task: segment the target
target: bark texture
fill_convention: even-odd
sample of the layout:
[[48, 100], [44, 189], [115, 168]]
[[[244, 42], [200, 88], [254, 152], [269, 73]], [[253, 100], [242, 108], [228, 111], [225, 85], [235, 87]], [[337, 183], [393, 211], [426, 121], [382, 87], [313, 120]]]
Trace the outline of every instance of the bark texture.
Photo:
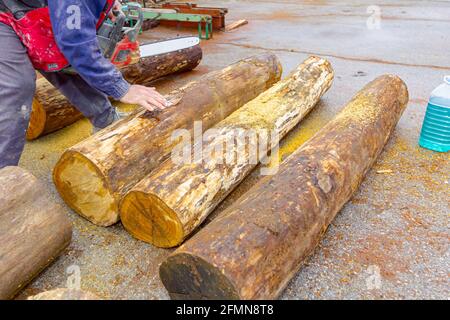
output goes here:
[[168, 100], [172, 102], [173, 106], [158, 114], [154, 114], [142, 111], [104, 130], [66, 151], [56, 166], [54, 172], [54, 181], [59, 192], [69, 206], [95, 224], [106, 227], [119, 221], [119, 201], [126, 192], [155, 168], [168, 158], [174, 146], [178, 144], [180, 139], [173, 139], [172, 135], [175, 129], [186, 129], [192, 131], [195, 121], [201, 121], [203, 128], [207, 129], [223, 119], [240, 107], [279, 81], [282, 71], [278, 58], [270, 53], [243, 60], [222, 70], [210, 73], [197, 81], [192, 82], [168, 96]]
[[[27, 140], [33, 140], [42, 136], [54, 132], [71, 124], [84, 117], [65, 97], [44, 78], [37, 79], [37, 88], [33, 104], [33, 108], [27, 133]], [[192, 70], [196, 68], [201, 61], [202, 57], [202, 51], [199, 45], [170, 53], [144, 58], [143, 58], [136, 64], [130, 65], [125, 67], [121, 70], [126, 80], [132, 84], [148, 85], [153, 81], [168, 75]]]
[[0, 295], [0, 299], [8, 299], [12, 297], [36, 276], [64, 250], [71, 241], [72, 229], [70, 221], [63, 212], [61, 207], [53, 201], [36, 178], [26, 171], [18, 167], [7, 167], [0, 170]]
[[26, 300], [72, 300], [76, 301], [93, 300], [103, 300], [93, 293], [81, 290], [63, 288], [53, 290], [44, 292], [30, 297]]
[[272, 299], [277, 298], [308, 256], [312, 253], [335, 216], [358, 188], [364, 177], [375, 161], [392, 133], [408, 102], [407, 86], [397, 76], [385, 75], [376, 79], [359, 92], [340, 114], [283, 163], [277, 175], [263, 179], [245, 194], [219, 217], [182, 246], [163, 263], [160, 269], [160, 276], [172, 298], [246, 299]]
[[121, 219], [125, 228], [135, 237], [160, 247], [173, 247], [181, 244], [206, 218], [235, 187], [245, 178], [279, 141], [309, 113], [332, 84], [333, 72], [331, 65], [328, 61], [313, 56], [299, 66], [289, 77], [275, 85], [213, 127], [211, 141], [207, 143], [200, 142], [191, 149], [191, 140], [180, 144], [180, 150], [187, 146], [192, 150], [203, 149], [202, 159], [198, 162], [193, 162], [195, 150], [191, 152], [189, 161], [174, 161], [173, 157], [161, 165], [129, 191], [121, 203]]

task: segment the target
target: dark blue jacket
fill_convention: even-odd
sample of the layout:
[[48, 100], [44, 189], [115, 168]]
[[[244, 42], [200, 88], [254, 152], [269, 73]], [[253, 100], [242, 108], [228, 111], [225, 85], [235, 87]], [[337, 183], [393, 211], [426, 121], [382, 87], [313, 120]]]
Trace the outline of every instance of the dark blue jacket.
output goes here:
[[[53, 30], [57, 45], [69, 62], [84, 80], [91, 86], [111, 97], [117, 100], [121, 98], [128, 92], [130, 85], [123, 77], [121, 73], [108, 59], [104, 58], [99, 47], [96, 34], [96, 25], [99, 18], [106, 5], [106, 0], [48, 0], [48, 4]], [[79, 8], [81, 23], [81, 29], [73, 28], [74, 16], [79, 10], [75, 8]]]

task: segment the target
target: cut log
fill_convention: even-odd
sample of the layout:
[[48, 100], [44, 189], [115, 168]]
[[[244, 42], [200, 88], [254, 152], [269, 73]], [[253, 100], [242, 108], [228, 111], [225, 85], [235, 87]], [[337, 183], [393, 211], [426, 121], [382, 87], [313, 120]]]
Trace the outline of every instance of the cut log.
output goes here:
[[[44, 78], [37, 79], [37, 87], [27, 135], [27, 140], [33, 140], [39, 137], [56, 131], [72, 124], [84, 116], [56, 89]], [[121, 70], [126, 80], [132, 84], [148, 85], [153, 81], [168, 75], [192, 70], [196, 68], [202, 59], [202, 51], [199, 45], [171, 53], [144, 58], [141, 59], [139, 63], [127, 66]]]
[[34, 140], [41, 136], [51, 133], [74, 123], [84, 116], [74, 107], [70, 103], [67, 98], [63, 95], [44, 78], [39, 78], [36, 83], [36, 92], [33, 100], [32, 111], [26, 137], [29, 140]]
[[173, 130], [180, 128], [192, 130], [196, 121], [202, 121], [203, 128], [209, 128], [270, 87], [280, 79], [282, 70], [278, 58], [270, 53], [243, 60], [222, 70], [210, 73], [197, 81], [192, 82], [168, 96], [168, 100], [173, 102], [173, 106], [157, 115], [142, 111], [102, 131], [83, 142], [67, 150], [57, 164], [54, 171], [54, 182], [62, 197], [69, 206], [95, 224], [102, 226], [109, 226], [119, 221], [118, 205], [123, 194], [169, 157], [174, 146], [178, 144], [180, 139], [172, 139]]
[[0, 295], [0, 299], [7, 299], [11, 298], [47, 266], [67, 247], [71, 240], [72, 230], [71, 223], [59, 205], [55, 204], [39, 181], [27, 171], [18, 167], [7, 167], [0, 170]]
[[[333, 69], [328, 61], [312, 56], [302, 64], [286, 79], [280, 82], [253, 100], [213, 127], [213, 139], [209, 144], [202, 143], [190, 148], [191, 141], [187, 142], [189, 148], [193, 150], [204, 149], [202, 160], [193, 164], [194, 150], [188, 162], [169, 159], [131, 189], [124, 198], [120, 205], [121, 220], [126, 230], [139, 239], [159, 247], [172, 247], [180, 245], [205, 219], [217, 206], [256, 166], [267, 155], [271, 148], [277, 146], [280, 140], [310, 112], [331, 85], [333, 78]], [[181, 142], [180, 149], [185, 147]]]
[[155, 56], [151, 56], [146, 58], [142, 58], [139, 63], [127, 66], [121, 70], [126, 80], [133, 84], [148, 85], [153, 81], [169, 75], [193, 70], [199, 65], [202, 59], [202, 50], [199, 44], [191, 47], [174, 52]]
[[58, 301], [67, 300], [79, 301], [92, 300], [103, 300], [93, 293], [81, 290], [62, 288], [53, 290], [44, 292], [27, 298], [27, 300], [60, 300]]
[[308, 256], [312, 253], [335, 216], [352, 196], [375, 161], [392, 133], [408, 102], [408, 90], [402, 80], [395, 76], [386, 75], [376, 79], [359, 92], [338, 116], [317, 133], [314, 137], [282, 163], [278, 174], [263, 179], [207, 226], [172, 254], [160, 267], [160, 276], [172, 298], [243, 299], [272, 299], [277, 298]]

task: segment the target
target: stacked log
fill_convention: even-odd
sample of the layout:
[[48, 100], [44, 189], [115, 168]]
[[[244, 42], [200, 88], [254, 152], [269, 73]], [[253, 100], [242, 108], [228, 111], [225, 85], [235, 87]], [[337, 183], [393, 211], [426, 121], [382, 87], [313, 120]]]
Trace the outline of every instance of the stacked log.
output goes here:
[[0, 299], [10, 299], [47, 266], [67, 247], [71, 240], [72, 230], [71, 224], [59, 205], [55, 204], [39, 181], [28, 172], [18, 167], [7, 167], [0, 170], [0, 295]]
[[[27, 135], [27, 140], [33, 140], [45, 135], [56, 131], [72, 124], [84, 116], [55, 88], [44, 78], [37, 79], [37, 87], [32, 109]], [[124, 67], [121, 71], [127, 81], [133, 84], [148, 85], [153, 81], [168, 75], [192, 70], [196, 68], [202, 59], [202, 51], [199, 45], [191, 47], [174, 52], [160, 55], [143, 58], [138, 63]]]
[[283, 163], [277, 175], [264, 178], [215, 220], [182, 246], [163, 263], [160, 269], [160, 276], [172, 298], [247, 299], [272, 299], [277, 298], [308, 256], [313, 252], [327, 228], [337, 214], [358, 188], [366, 174], [378, 157], [400, 118], [408, 102], [407, 86], [396, 76], [386, 75], [376, 79], [359, 92], [340, 114]]
[[90, 292], [80, 290], [61, 288], [53, 290], [44, 292], [27, 298], [27, 300], [51, 300], [66, 301], [64, 300], [72, 301], [76, 301], [99, 300], [103, 300], [96, 295]]
[[[213, 140], [209, 143], [202, 143], [202, 148], [213, 152], [205, 152], [200, 162], [179, 162], [169, 159], [141, 181], [128, 192], [121, 203], [121, 220], [127, 231], [137, 238], [159, 247], [173, 247], [181, 244], [256, 166], [279, 141], [311, 111], [325, 92], [330, 88], [333, 78], [333, 69], [328, 61], [312, 56], [302, 64], [286, 79], [280, 82], [247, 104], [213, 127], [214, 133]], [[194, 154], [199, 147], [199, 143], [193, 149], [190, 159], [194, 159]], [[270, 138], [270, 144], [266, 141]]]
[[222, 70], [211, 73], [175, 91], [166, 98], [174, 105], [157, 115], [143, 111], [100, 132], [66, 151], [57, 164], [54, 171], [54, 182], [64, 201], [77, 212], [95, 224], [102, 226], [109, 226], [119, 221], [118, 206], [123, 194], [169, 157], [173, 147], [179, 143], [179, 139], [172, 139], [173, 131], [180, 128], [193, 131], [194, 121], [202, 121], [202, 126], [206, 130], [279, 81], [282, 72], [279, 60], [273, 54], [265, 54], [243, 60]]

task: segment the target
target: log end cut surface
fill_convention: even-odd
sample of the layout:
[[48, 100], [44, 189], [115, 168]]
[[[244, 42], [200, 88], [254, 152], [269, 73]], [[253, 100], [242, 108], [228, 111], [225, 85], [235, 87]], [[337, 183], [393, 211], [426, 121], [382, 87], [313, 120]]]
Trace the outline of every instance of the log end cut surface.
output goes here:
[[32, 111], [30, 116], [30, 120], [26, 135], [27, 140], [33, 140], [40, 136], [44, 132], [46, 124], [46, 119], [47, 117], [46, 112], [43, 106], [37, 99], [33, 99], [32, 107]]
[[172, 299], [187, 299], [198, 300], [202, 299], [215, 300], [238, 300], [239, 296], [232, 283], [215, 267], [198, 257], [187, 254], [180, 253], [169, 257], [160, 267], [160, 277], [169, 294]]
[[121, 220], [126, 230], [136, 238], [145, 242], [150, 243], [158, 247], [169, 248], [179, 245], [184, 239], [183, 227], [176, 213], [157, 197], [151, 194], [147, 194], [142, 192], [130, 192], [123, 200], [121, 206]]
[[110, 226], [118, 221], [118, 207], [115, 195], [111, 192], [107, 182], [94, 164], [88, 159], [79, 153], [69, 151], [64, 154], [56, 166], [53, 174], [54, 182], [61, 196], [70, 207], [84, 217], [95, 224], [102, 226]]

